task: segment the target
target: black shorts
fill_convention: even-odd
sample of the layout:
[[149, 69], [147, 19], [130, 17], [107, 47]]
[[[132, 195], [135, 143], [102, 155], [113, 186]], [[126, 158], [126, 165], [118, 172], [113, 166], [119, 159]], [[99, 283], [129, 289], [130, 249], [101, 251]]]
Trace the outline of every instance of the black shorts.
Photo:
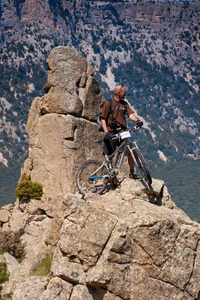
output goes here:
[[104, 151], [104, 155], [110, 155], [117, 149], [115, 148], [121, 144], [121, 141], [118, 140], [120, 139], [112, 139], [112, 137], [116, 134], [114, 133], [115, 132], [109, 131], [110, 135], [110, 138], [106, 138], [106, 140], [104, 137], [104, 145], [103, 149]]

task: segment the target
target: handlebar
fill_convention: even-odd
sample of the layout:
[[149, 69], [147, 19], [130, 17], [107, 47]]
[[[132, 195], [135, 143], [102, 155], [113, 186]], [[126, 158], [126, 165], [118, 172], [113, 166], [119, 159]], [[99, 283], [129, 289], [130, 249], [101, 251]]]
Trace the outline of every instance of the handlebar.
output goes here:
[[[129, 132], [134, 131], [134, 132], [140, 128], [142, 127], [134, 126], [132, 127], [131, 128], [124, 131], [124, 132], [129, 131]], [[119, 139], [120, 138], [120, 134], [121, 132], [116, 134], [111, 138], [114, 139]], [[104, 141], [104, 137], [103, 139], [96, 140], [92, 140], [96, 143], [102, 143]]]
[[136, 130], [142, 128], [140, 127], [134, 126], [127, 130], [128, 131], [132, 131], [132, 129], [135, 133]]
[[[129, 131], [128, 132], [134, 131], [134, 132], [142, 127], [133, 126], [132, 128], [131, 126], [131, 128], [124, 131], [125, 132]], [[120, 136], [121, 132], [116, 134], [112, 137], [112, 139], [116, 139], [120, 138]]]

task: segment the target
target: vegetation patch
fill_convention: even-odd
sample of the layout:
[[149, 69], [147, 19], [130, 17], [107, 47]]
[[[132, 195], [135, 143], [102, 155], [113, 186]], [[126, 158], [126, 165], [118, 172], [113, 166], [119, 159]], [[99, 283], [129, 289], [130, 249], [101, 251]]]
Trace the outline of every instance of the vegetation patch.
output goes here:
[[5, 262], [1, 262], [0, 265], [0, 284], [1, 284], [9, 280], [9, 275], [6, 271], [6, 268], [7, 266]]
[[31, 176], [29, 175], [23, 174], [21, 179], [17, 186], [16, 191], [15, 189], [16, 197], [20, 200], [25, 199], [30, 200], [28, 199], [33, 199], [40, 200], [42, 196], [43, 192], [43, 188], [42, 185], [37, 182], [32, 182], [31, 180]]
[[3, 283], [9, 280], [9, 273], [8, 275], [6, 268], [7, 270], [7, 266], [5, 262], [1, 262], [0, 265], [0, 299], [4, 300], [5, 299], [11, 299], [12, 297], [12, 292], [4, 295], [2, 299], [2, 297], [1, 293], [2, 289], [2, 283]]
[[7, 252], [14, 257], [20, 262], [24, 259], [25, 255], [24, 246], [21, 242], [20, 236], [21, 238], [21, 233], [19, 232], [4, 232], [0, 231], [0, 254]]
[[11, 292], [6, 294], [3, 296], [4, 297], [0, 299], [2, 300], [12, 299], [12, 297], [13, 293]]
[[51, 272], [51, 266], [53, 258], [53, 254], [52, 253], [48, 253], [47, 255], [36, 264], [34, 269], [33, 271], [33, 275], [40, 276], [50, 276]]

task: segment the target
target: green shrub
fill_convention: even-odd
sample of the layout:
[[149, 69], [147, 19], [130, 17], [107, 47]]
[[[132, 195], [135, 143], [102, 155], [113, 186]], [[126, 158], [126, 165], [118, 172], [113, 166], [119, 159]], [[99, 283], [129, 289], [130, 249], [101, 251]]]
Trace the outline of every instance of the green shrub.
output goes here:
[[33, 182], [31, 181], [31, 177], [30, 175], [28, 176], [25, 174], [24, 173], [20, 181], [17, 186], [16, 191], [15, 189], [16, 196], [19, 200], [26, 199], [35, 199], [40, 200], [43, 193], [43, 189], [42, 185], [37, 182]]

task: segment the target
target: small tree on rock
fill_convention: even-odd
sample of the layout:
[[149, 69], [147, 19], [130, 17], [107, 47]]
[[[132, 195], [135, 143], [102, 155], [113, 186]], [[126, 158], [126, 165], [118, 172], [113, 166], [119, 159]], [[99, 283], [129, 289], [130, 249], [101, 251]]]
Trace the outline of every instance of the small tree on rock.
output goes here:
[[21, 179], [17, 186], [16, 191], [15, 189], [16, 197], [20, 200], [25, 199], [30, 200], [28, 199], [33, 199], [40, 200], [43, 193], [43, 189], [42, 185], [37, 182], [32, 182], [31, 180], [31, 176], [29, 175], [23, 174]]

